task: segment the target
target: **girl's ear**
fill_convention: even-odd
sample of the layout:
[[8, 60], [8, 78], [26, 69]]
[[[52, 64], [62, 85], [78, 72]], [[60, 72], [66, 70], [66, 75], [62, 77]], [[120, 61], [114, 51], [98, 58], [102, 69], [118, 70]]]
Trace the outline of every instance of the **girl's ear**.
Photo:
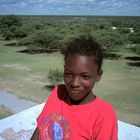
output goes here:
[[99, 70], [101, 71], [98, 71], [96, 80], [97, 82], [101, 79], [103, 72], [103, 70]]

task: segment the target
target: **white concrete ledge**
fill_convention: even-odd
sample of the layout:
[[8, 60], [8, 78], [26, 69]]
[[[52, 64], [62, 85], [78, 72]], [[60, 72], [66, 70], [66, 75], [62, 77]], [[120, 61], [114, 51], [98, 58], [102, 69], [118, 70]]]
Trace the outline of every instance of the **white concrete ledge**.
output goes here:
[[[43, 104], [37, 105], [33, 107], [21, 112], [4, 119], [0, 120], [0, 140], [30, 140], [30, 138], [33, 132], [36, 127], [36, 119], [37, 117], [40, 113], [44, 105], [44, 102]], [[119, 131], [118, 135], [119, 139], [120, 140], [140, 140], [140, 128], [120, 121], [118, 121]]]

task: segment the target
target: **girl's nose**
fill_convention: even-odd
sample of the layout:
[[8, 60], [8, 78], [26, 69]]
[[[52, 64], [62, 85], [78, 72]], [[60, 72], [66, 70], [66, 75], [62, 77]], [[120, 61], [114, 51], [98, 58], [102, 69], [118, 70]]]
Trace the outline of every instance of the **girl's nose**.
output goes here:
[[74, 87], [79, 87], [81, 82], [79, 77], [75, 77], [77, 76], [73, 77], [72, 81], [71, 82], [71, 86]]

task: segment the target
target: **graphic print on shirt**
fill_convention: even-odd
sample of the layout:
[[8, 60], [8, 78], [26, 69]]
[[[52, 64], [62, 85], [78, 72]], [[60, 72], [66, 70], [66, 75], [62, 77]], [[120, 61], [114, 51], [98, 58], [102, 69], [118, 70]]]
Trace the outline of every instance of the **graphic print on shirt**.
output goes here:
[[70, 140], [70, 127], [68, 121], [60, 114], [56, 114], [57, 113], [53, 114], [48, 114], [41, 122], [41, 128], [43, 131], [43, 138], [46, 140]]

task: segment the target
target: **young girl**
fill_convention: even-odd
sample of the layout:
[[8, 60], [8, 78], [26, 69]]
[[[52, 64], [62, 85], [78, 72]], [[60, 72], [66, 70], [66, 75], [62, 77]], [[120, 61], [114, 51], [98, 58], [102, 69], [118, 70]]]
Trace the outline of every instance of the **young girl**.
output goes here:
[[118, 132], [117, 123], [117, 119], [114, 110], [110, 104], [102, 100], [93, 93], [92, 90], [96, 82], [99, 81], [102, 75], [102, 69], [101, 69], [103, 57], [103, 53], [100, 45], [96, 42], [90, 37], [86, 38], [81, 37], [73, 40], [66, 48], [63, 52], [64, 56], [65, 63], [64, 68], [64, 79], [65, 85], [59, 85], [55, 87], [47, 101], [41, 113], [37, 119], [37, 127], [31, 139], [32, 140], [117, 140], [117, 130]]

